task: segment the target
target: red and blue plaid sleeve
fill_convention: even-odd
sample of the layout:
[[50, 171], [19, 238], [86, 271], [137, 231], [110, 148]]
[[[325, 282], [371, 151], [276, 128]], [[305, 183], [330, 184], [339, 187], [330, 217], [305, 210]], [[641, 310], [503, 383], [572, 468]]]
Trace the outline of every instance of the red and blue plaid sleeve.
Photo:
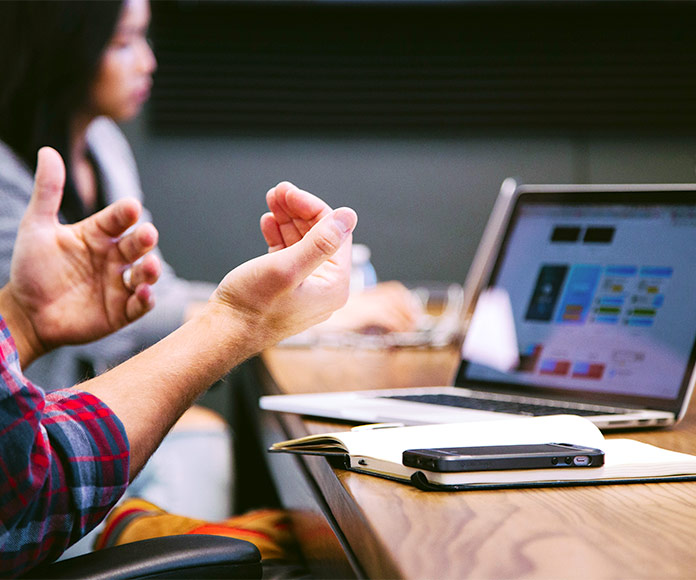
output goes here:
[[23, 377], [16, 348], [4, 321], [0, 316], [0, 577], [17, 576], [42, 562], [55, 559], [70, 545], [83, 536], [102, 520], [124, 491], [128, 483], [129, 465], [129, 447], [124, 428], [120, 421], [108, 407], [93, 395], [74, 389], [55, 391], [48, 395]]

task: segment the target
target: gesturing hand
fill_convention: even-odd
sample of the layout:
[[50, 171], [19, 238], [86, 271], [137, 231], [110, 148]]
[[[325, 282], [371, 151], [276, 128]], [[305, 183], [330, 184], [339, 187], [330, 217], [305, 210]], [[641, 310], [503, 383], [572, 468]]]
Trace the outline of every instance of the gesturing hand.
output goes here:
[[[30, 203], [19, 227], [12, 260], [9, 283], [4, 290], [21, 314], [23, 331], [29, 350], [20, 349], [20, 357], [24, 365], [47, 350], [61, 344], [85, 342], [99, 338], [122, 327], [146, 313], [154, 304], [151, 287], [159, 277], [161, 266], [155, 255], [146, 255], [157, 244], [158, 232], [152, 224], [141, 224], [126, 234], [126, 230], [136, 223], [141, 211], [139, 201], [132, 199], [124, 199], [73, 225], [59, 224], [58, 215], [65, 178], [65, 168], [59, 154], [54, 149], [44, 148], [39, 151], [34, 190]], [[129, 284], [124, 283], [123, 271], [131, 267]]]
[[[419, 312], [408, 289], [400, 283], [393, 281], [379, 284], [376, 288], [350, 297], [346, 306], [340, 309], [325, 323], [316, 328], [320, 331], [359, 331], [369, 327], [374, 327], [386, 332], [407, 331], [414, 329]], [[287, 247], [299, 241], [320, 220], [330, 213], [331, 209], [324, 201], [285, 182], [270, 190], [267, 195], [267, 202], [271, 212], [264, 214], [261, 219], [261, 228], [271, 253]]]
[[239, 266], [225, 277], [212, 297], [212, 301], [229, 307], [235, 318], [256, 330], [248, 334], [259, 339], [258, 349], [267, 347], [281, 339], [301, 331], [327, 318], [331, 313], [344, 304], [348, 295], [351, 261], [351, 234], [357, 222], [357, 216], [351, 208], [340, 208], [334, 211], [320, 199], [287, 183], [281, 183], [267, 193], [267, 201], [272, 213], [264, 214], [261, 220], [261, 229], [269, 247], [269, 254], [259, 257]]

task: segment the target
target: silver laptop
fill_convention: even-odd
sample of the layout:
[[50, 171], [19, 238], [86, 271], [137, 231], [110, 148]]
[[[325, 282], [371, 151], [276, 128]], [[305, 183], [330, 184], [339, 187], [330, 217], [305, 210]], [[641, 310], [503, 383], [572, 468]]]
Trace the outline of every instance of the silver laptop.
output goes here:
[[[696, 185], [520, 185], [508, 178], [502, 187], [465, 283], [465, 319], [470, 333], [464, 341], [463, 358], [453, 386], [261, 397], [260, 404], [264, 409], [365, 423], [388, 422], [419, 424], [508, 418], [512, 415], [581, 414], [603, 429], [666, 426], [678, 422], [686, 411], [696, 377]], [[489, 354], [500, 354], [511, 341], [515, 356], [488, 357], [471, 355], [486, 349], [471, 347], [474, 322], [500, 333], [507, 325], [492, 318], [482, 325], [479, 313], [491, 295], [504, 296], [512, 331], [488, 348]], [[506, 307], [494, 309], [504, 315]]]

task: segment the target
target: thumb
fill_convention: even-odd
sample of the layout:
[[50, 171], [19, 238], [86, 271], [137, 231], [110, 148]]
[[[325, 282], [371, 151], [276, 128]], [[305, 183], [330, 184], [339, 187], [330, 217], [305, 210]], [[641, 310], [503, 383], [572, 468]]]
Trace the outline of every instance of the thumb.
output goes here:
[[49, 147], [44, 147], [39, 150], [38, 154], [33, 193], [26, 214], [43, 219], [56, 217], [60, 208], [65, 182], [65, 167], [59, 152]]
[[[351, 208], [343, 207], [335, 210], [323, 218], [307, 232], [301, 240], [284, 250], [285, 257], [292, 266], [297, 275], [303, 279], [307, 277], [324, 262], [338, 252], [357, 224], [357, 214]], [[350, 257], [348, 254], [345, 259], [348, 268]]]

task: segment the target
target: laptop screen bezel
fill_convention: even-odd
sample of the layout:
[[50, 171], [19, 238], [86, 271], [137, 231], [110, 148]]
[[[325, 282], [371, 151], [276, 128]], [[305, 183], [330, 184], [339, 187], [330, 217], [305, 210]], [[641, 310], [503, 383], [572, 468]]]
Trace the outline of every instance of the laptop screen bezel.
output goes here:
[[[481, 283], [477, 293], [493, 286], [501, 267], [510, 238], [522, 207], [534, 204], [573, 205], [650, 205], [655, 206], [688, 205], [696, 207], [696, 185], [673, 185], [629, 185], [561, 186], [517, 186], [511, 200], [507, 218], [501, 227], [495, 249], [490, 255], [487, 269], [489, 273]], [[548, 386], [541, 387], [511, 382], [467, 378], [468, 360], [462, 360], [455, 379], [455, 386], [501, 393], [606, 405], [655, 409], [680, 414], [686, 396], [690, 394], [696, 357], [696, 329], [694, 329], [694, 339], [688, 361], [676, 397], [669, 399], [575, 389], [569, 392], [568, 388]]]

